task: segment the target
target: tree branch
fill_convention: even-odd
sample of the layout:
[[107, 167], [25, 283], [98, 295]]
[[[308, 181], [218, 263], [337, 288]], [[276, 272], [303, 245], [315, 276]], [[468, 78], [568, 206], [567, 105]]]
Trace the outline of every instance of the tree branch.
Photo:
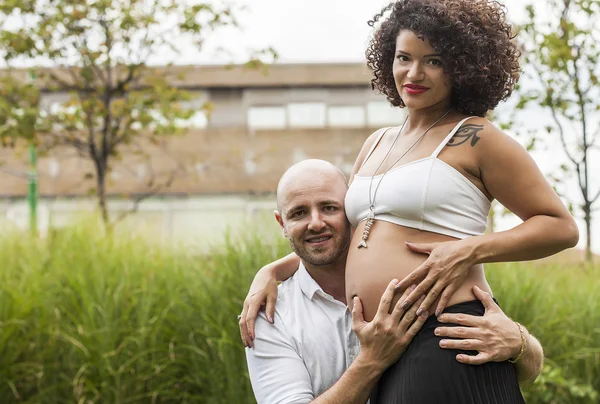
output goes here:
[[590, 203], [593, 204], [600, 198], [600, 189], [599, 189], [595, 196], [590, 200]]
[[100, 26], [104, 29], [105, 38], [105, 42], [107, 50], [106, 72], [107, 84], [104, 90], [103, 102], [105, 111], [104, 112], [102, 132], [102, 143], [101, 152], [104, 159], [106, 159], [111, 153], [112, 149], [110, 146], [111, 127], [112, 117], [111, 106], [113, 95], [113, 80], [112, 61], [110, 55], [113, 46], [111, 33], [110, 32], [109, 27], [105, 20], [102, 17], [99, 21]]
[[2, 172], [9, 175], [22, 178], [26, 178], [26, 179], [30, 177], [30, 173], [27, 171], [22, 171], [16, 170], [9, 168], [7, 168], [0, 166], [0, 172]]
[[120, 136], [116, 136], [116, 135], [112, 138], [111, 145], [111, 149], [113, 149], [123, 142], [129, 133], [129, 131], [133, 122], [130, 118], [126, 124], [124, 128], [120, 131], [121, 135]]
[[553, 106], [549, 106], [553, 119], [558, 127], [559, 129], [559, 138], [561, 142], [561, 144], [567, 156], [572, 163], [578, 167], [581, 163], [576, 160], [571, 154], [566, 143], [564, 132], [562, 125], [559, 120], [555, 109]]
[[[97, 78], [107, 87], [111, 86], [110, 85], [106, 76], [105, 76], [103, 71], [98, 66], [95, 62], [96, 61], [89, 58], [89, 65], [92, 69]], [[83, 43], [82, 47], [87, 50], [89, 51], [88, 42], [86, 37], [84, 36], [82, 40], [84, 42]]]
[[68, 140], [63, 143], [64, 145], [68, 145], [76, 150], [79, 156], [88, 158], [89, 156], [89, 145], [88, 145], [84, 142], [77, 140]]
[[128, 72], [127, 76], [123, 79], [118, 79], [116, 85], [115, 90], [119, 95], [123, 94], [127, 92], [126, 87], [129, 84], [134, 81], [136, 70], [142, 65], [136, 64], [134, 65], [128, 65], [127, 68]]
[[[95, 140], [95, 135], [93, 119], [93, 115], [92, 111], [83, 108], [86, 115], [86, 121], [88, 132], [88, 143], [87, 145], [89, 149], [89, 153], [91, 157], [96, 164], [99, 164], [99, 157], [97, 148]], [[82, 107], [84, 104], [82, 101]]]
[[600, 126], [599, 124], [595, 132], [592, 134], [592, 138], [589, 144], [589, 148], [594, 148], [598, 139], [600, 136]]
[[[78, 85], [74, 84], [70, 84], [65, 81], [64, 81], [58, 77], [55, 73], [50, 72], [49, 75], [50, 79], [58, 83], [62, 90], [63, 89], [75, 91], [79, 91], [78, 92], [82, 90]], [[73, 75], [70, 68], [66, 69], [70, 72], [73, 77]]]
[[149, 198], [157, 194], [163, 190], [170, 187], [174, 181], [179, 170], [174, 168], [170, 173], [168, 178], [165, 182], [155, 186], [154, 184], [155, 174], [152, 170], [151, 180], [147, 181], [150, 186], [150, 190], [139, 195], [133, 199], [133, 206], [129, 209], [123, 212], [110, 224], [111, 228], [120, 222], [128, 216], [135, 213], [139, 210], [139, 206], [144, 200]]
[[77, 152], [79, 156], [87, 158], [90, 156], [90, 149], [89, 145], [85, 142], [79, 139], [75, 138], [66, 138], [57, 134], [50, 135], [57, 140], [55, 146], [68, 146], [74, 148]]
[[[558, 117], [555, 109], [551, 101], [548, 106], [551, 112], [553, 119], [558, 127], [559, 131], [559, 138], [566, 154], [570, 161], [577, 167], [582, 163], [576, 161], [576, 160], [571, 154], [567, 146], [564, 133], [564, 129]], [[544, 82], [542, 73], [539, 68], [536, 64], [532, 62], [531, 65], [537, 74], [537, 78], [538, 78], [543, 91], [547, 94], [549, 93], [549, 89]]]
[[584, 184], [582, 179], [581, 168], [580, 164], [577, 164], [576, 167], [578, 182], [584, 201], [587, 201], [588, 196], [587, 191], [587, 184]]

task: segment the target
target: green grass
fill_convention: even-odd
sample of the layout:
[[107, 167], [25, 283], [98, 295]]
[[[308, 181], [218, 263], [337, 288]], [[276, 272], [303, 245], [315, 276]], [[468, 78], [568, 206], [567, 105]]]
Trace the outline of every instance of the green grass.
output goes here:
[[540, 266], [513, 263], [490, 266], [486, 271], [487, 277], [502, 308], [511, 318], [524, 324], [541, 342], [548, 360], [544, 373], [535, 385], [526, 391], [531, 392], [529, 403], [597, 402], [600, 386], [600, 267], [575, 265], [571, 267], [546, 265]]
[[[260, 234], [244, 240], [230, 240], [209, 254], [176, 247], [161, 247], [135, 236], [121, 234], [109, 239], [97, 228], [81, 226], [55, 232], [42, 240], [32, 240], [20, 233], [7, 234], [0, 241], [0, 403], [254, 403], [246, 369], [244, 351], [240, 341], [236, 317], [254, 272], [265, 263], [287, 252], [288, 248], [283, 241], [274, 245], [271, 238]], [[539, 382], [527, 390], [529, 403], [593, 403], [594, 389], [600, 392], [600, 269], [545, 267], [512, 264], [491, 266], [486, 270], [496, 296], [507, 313], [528, 327], [541, 341], [550, 360]]]
[[265, 262], [283, 253], [283, 246], [273, 248], [261, 245], [260, 239], [246, 241], [247, 245], [231, 245], [208, 256], [175, 249], [161, 249], [132, 237], [105, 238], [98, 230], [82, 227], [59, 232], [42, 241], [31, 242], [14, 234], [0, 241], [0, 402], [60, 403], [91, 402], [116, 403], [150, 402], [165, 403], [251, 403], [252, 394], [246, 372], [244, 351], [240, 341], [236, 318], [253, 272]]

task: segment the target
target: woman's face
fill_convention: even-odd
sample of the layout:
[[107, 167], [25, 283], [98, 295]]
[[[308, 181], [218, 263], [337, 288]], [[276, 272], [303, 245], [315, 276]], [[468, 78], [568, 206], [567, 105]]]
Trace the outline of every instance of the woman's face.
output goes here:
[[396, 40], [396, 51], [393, 66], [393, 73], [397, 90], [402, 99], [407, 107], [413, 109], [420, 109], [442, 104], [450, 103], [451, 90], [445, 73], [441, 56], [428, 42], [421, 39], [413, 32], [408, 30], [401, 30]]

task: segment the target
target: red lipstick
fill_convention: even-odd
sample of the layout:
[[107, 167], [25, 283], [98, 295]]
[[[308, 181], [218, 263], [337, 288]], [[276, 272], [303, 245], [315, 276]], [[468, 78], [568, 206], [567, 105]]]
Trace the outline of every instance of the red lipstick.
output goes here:
[[404, 87], [407, 93], [414, 95], [421, 94], [429, 90], [429, 88], [424, 86], [413, 84], [405, 84]]

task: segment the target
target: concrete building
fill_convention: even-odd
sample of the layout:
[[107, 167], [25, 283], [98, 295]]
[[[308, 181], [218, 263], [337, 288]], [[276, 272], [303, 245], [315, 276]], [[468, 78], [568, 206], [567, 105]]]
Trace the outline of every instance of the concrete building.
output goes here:
[[[147, 144], [138, 145], [151, 155], [150, 161], [140, 157], [134, 147], [126, 149], [122, 159], [113, 165], [108, 182], [108, 194], [115, 196], [143, 194], [149, 191], [148, 183], [152, 180], [157, 184], [169, 177], [174, 176], [171, 186], [158, 189], [158, 194], [182, 195], [264, 194], [274, 192], [279, 177], [289, 165], [306, 158], [322, 158], [332, 162], [349, 172], [363, 142], [377, 127], [399, 124], [402, 114], [399, 109], [390, 107], [384, 97], [371, 90], [370, 73], [363, 64], [305, 64], [301, 65], [274, 65], [265, 70], [252, 70], [241, 67], [215, 66], [186, 66], [155, 69], [170, 78], [172, 84], [198, 95], [187, 107], [198, 109], [209, 100], [215, 110], [209, 118], [200, 112], [188, 123], [185, 135], [169, 137], [159, 146]], [[94, 173], [90, 162], [77, 156], [72, 149], [54, 150], [39, 160], [40, 194], [44, 197], [86, 196], [94, 186]], [[27, 155], [11, 149], [0, 149], [0, 195], [5, 198], [23, 197], [27, 190], [27, 181], [13, 174], [27, 170]], [[68, 93], [45, 92], [41, 102], [52, 109], [69, 99]]]
[[[193, 66], [156, 68], [157, 72], [170, 78], [172, 84], [198, 95], [187, 107], [198, 109], [209, 100], [214, 110], [210, 118], [199, 112], [188, 124], [184, 134], [165, 138], [163, 145], [138, 144], [151, 158], [141, 157], [134, 146], [124, 149], [122, 159], [114, 162], [108, 179], [109, 209], [115, 216], [132, 208], [132, 197], [151, 194], [127, 220], [132, 228], [163, 242], [183, 242], [199, 248], [219, 242], [227, 232], [246, 232], [248, 220], [261, 223], [253, 231], [268, 229], [267, 234], [274, 235], [275, 222], [270, 215], [276, 204], [274, 195], [279, 177], [290, 165], [307, 158], [321, 158], [332, 162], [349, 173], [364, 140], [377, 128], [399, 124], [403, 112], [390, 106], [383, 96], [375, 93], [370, 87], [370, 73], [363, 64], [304, 64], [300, 65], [274, 65], [265, 70], [251, 70], [240, 67], [216, 66]], [[89, 161], [81, 158], [71, 149], [57, 149], [38, 160], [40, 200], [38, 225], [41, 231], [72, 222], [78, 214], [95, 209], [95, 200], [88, 195], [95, 185], [94, 170]], [[0, 149], [0, 228], [28, 226], [28, 209], [24, 199], [27, 192], [27, 150]], [[44, 92], [42, 101], [47, 108], [57, 108], [70, 98], [68, 93]], [[168, 187], [161, 186], [169, 179], [174, 179]]]

